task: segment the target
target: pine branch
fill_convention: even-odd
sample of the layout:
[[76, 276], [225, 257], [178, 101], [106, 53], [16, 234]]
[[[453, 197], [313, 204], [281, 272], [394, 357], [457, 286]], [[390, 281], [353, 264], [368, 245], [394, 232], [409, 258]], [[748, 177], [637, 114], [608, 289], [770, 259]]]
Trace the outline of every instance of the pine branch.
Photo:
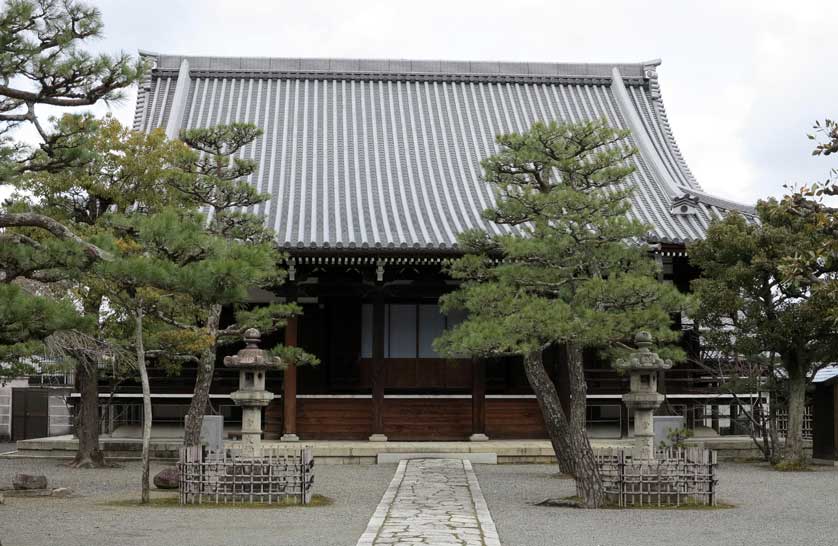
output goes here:
[[112, 259], [112, 255], [108, 252], [92, 244], [85, 241], [68, 228], [59, 222], [47, 216], [35, 213], [15, 213], [0, 211], [0, 228], [17, 227], [34, 227], [43, 229], [48, 231], [59, 239], [71, 241], [82, 247], [89, 258], [96, 260], [108, 261]]

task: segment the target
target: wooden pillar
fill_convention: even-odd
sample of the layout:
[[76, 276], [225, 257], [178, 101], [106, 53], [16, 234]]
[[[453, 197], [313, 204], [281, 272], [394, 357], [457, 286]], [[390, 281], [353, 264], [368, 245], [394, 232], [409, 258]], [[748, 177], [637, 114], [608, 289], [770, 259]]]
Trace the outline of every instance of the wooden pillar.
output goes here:
[[487, 441], [488, 437], [485, 433], [486, 407], [486, 397], [485, 362], [479, 359], [473, 359], [472, 364], [472, 433], [468, 440], [473, 441]]
[[697, 404], [693, 401], [688, 401], [686, 407], [686, 428], [692, 430], [696, 429], [697, 423], [697, 413], [698, 409]]
[[385, 346], [385, 311], [383, 295], [380, 291], [376, 294], [373, 306], [372, 371], [371, 375], [372, 397], [372, 434], [369, 438], [370, 441], [383, 442], [389, 440], [384, 433], [383, 413], [385, 372], [384, 368]]
[[711, 427], [718, 433], [720, 433], [720, 423], [719, 404], [718, 400], [713, 400], [711, 408]]
[[833, 405], [832, 410], [832, 449], [833, 447], [832, 459], [838, 462], [838, 382], [832, 386], [832, 401]]
[[[832, 430], [832, 453], [832, 461], [838, 461], [838, 382], [832, 386], [832, 414], [831, 418]], [[817, 420], [812, 424], [817, 427]]]
[[[295, 364], [289, 364], [284, 372], [283, 391], [283, 434], [281, 438], [282, 441], [299, 441], [296, 425], [297, 406], [297, 372]], [[285, 338], [284, 342], [286, 346], [295, 347], [298, 345], [298, 319], [295, 317], [288, 319], [285, 331]]]
[[620, 438], [628, 438], [630, 435], [630, 413], [628, 408], [625, 403], [621, 401], [620, 404]]

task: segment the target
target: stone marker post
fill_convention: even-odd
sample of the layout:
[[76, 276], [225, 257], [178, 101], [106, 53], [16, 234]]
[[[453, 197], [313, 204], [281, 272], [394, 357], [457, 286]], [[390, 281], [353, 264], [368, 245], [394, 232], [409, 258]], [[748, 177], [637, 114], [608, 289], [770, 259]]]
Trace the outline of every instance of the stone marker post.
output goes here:
[[650, 333], [642, 331], [636, 334], [635, 339], [637, 349], [628, 359], [618, 359], [614, 364], [615, 369], [628, 371], [630, 378], [630, 392], [623, 395], [622, 399], [627, 407], [634, 410], [635, 452], [635, 458], [643, 460], [653, 460], [655, 455], [653, 416], [654, 410], [659, 408], [665, 397], [657, 392], [657, 381], [658, 371], [669, 369], [672, 365], [671, 361], [662, 359], [648, 348], [652, 345], [652, 338]]
[[270, 369], [278, 369], [283, 365], [280, 359], [271, 355], [266, 351], [258, 348], [260, 340], [260, 332], [254, 328], [246, 329], [244, 336], [246, 347], [233, 356], [224, 357], [224, 366], [240, 370], [239, 390], [231, 393], [231, 397], [236, 404], [242, 407], [242, 443], [244, 448], [252, 451], [254, 456], [259, 456], [261, 448], [261, 410], [271, 402], [274, 397], [273, 393], [265, 390], [266, 373]]

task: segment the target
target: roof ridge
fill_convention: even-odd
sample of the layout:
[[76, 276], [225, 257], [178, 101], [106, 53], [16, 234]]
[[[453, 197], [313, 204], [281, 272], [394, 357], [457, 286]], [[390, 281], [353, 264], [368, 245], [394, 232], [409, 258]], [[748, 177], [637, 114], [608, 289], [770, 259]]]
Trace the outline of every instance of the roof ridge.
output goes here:
[[617, 66], [625, 78], [645, 78], [645, 71], [651, 62], [623, 63], [485, 61], [473, 60], [358, 58], [275, 57], [177, 55], [151, 52], [140, 49], [140, 55], [157, 58], [156, 68], [162, 70], [177, 70], [182, 60], [186, 58], [192, 71], [240, 71], [349, 73], [416, 74], [484, 75], [590, 77], [610, 78], [612, 69]]

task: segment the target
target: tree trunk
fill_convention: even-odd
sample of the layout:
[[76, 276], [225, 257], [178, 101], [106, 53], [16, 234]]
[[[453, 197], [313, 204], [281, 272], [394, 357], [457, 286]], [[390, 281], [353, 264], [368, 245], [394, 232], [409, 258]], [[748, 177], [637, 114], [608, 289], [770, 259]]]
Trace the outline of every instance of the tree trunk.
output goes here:
[[587, 436], [584, 432], [574, 432], [571, 442], [575, 454], [576, 476], [575, 482], [576, 486], [576, 493], [582, 506], [586, 508], [597, 508], [603, 505], [605, 501], [605, 493], [600, 471]]
[[150, 444], [152, 420], [152, 411], [149, 381], [146, 365], [143, 338], [143, 309], [137, 309], [135, 323], [135, 337], [137, 364], [141, 380], [143, 399], [142, 455], [141, 504], [149, 504], [150, 496], [149, 490], [150, 450]]
[[577, 495], [584, 506], [588, 508], [596, 508], [602, 505], [605, 499], [604, 487], [598, 465], [595, 459], [586, 430], [587, 387], [584, 375], [583, 358], [581, 347], [574, 343], [567, 343], [567, 358], [570, 381], [571, 403], [571, 421], [569, 425], [570, 435], [569, 441], [575, 462], [575, 474]]
[[562, 472], [575, 477], [576, 473], [573, 454], [569, 444], [569, 429], [568, 420], [562, 408], [558, 393], [554, 384], [544, 368], [542, 351], [535, 351], [524, 356], [524, 367], [530, 385], [537, 398], [552, 445]]
[[68, 465], [77, 468], [99, 468], [108, 466], [103, 453], [99, 447], [98, 382], [98, 378], [96, 364], [80, 357], [74, 371], [80, 396], [78, 412], [75, 421], [75, 427], [78, 440], [78, 450], [74, 458]]
[[212, 382], [216, 357], [216, 341], [219, 329], [222, 306], [218, 305], [213, 305], [210, 310], [206, 327], [206, 332], [210, 339], [210, 347], [203, 352], [198, 367], [196, 381], [189, 409], [185, 420], [184, 447], [200, 445], [200, 435], [202, 423], [202, 418], [205, 413], [209, 399], [209, 393]]
[[806, 389], [807, 383], [805, 374], [797, 371], [789, 370], [788, 425], [785, 442], [784, 461], [793, 464], [803, 464], [805, 460], [803, 450], [803, 420], [805, 409]]

